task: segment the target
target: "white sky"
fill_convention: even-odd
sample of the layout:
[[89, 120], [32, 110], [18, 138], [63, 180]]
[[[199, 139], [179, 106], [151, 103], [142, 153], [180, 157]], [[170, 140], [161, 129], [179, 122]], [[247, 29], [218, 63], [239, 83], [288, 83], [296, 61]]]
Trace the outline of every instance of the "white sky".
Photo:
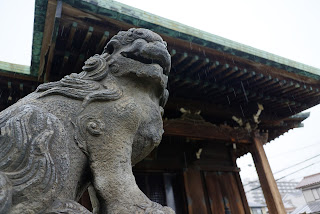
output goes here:
[[[169, 0], [154, 1], [138, 0], [120, 0], [118, 1], [152, 13], [241, 43], [275, 54], [312, 66], [320, 68], [320, 29], [319, 25], [320, 19], [320, 0], [315, 0], [240, 0], [226, 0], [222, 1], [214, 0], [199, 0], [195, 1]], [[0, 1], [0, 25], [2, 29], [0, 35], [0, 60], [19, 64], [30, 65], [31, 57], [34, 4], [34, 0], [11, 0], [9, 1]], [[305, 121], [305, 127], [291, 131], [265, 146], [272, 170], [275, 172], [312, 157], [320, 154], [320, 136], [318, 136], [320, 115], [320, 106], [309, 110], [311, 114], [310, 118]], [[304, 176], [320, 172], [320, 156], [315, 158], [288, 170], [275, 174], [275, 178], [279, 178], [314, 163], [314, 165], [285, 178], [285, 180], [294, 179], [300, 181]], [[241, 175], [242, 179], [256, 177], [255, 169], [250, 154], [238, 159], [238, 165], [241, 169]]]
[[0, 0], [0, 24], [1, 28], [0, 35], [0, 61], [10, 62], [15, 64], [30, 65], [31, 61], [32, 42], [33, 34], [34, 5], [34, 0], [12, 0], [8, 1], [4, 0]]

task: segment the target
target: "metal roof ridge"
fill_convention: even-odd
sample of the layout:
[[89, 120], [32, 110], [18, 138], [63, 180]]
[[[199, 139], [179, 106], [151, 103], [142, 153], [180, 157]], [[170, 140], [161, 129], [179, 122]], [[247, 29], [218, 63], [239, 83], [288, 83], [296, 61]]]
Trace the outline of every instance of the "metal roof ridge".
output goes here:
[[302, 112], [298, 113], [289, 117], [289, 118], [294, 119], [306, 119], [310, 116], [310, 112]]
[[309, 178], [315, 176], [320, 175], [320, 171], [319, 173], [317, 173], [303, 177], [305, 178]]
[[88, 3], [95, 4], [100, 7], [101, 7], [130, 16], [173, 30], [211, 42], [224, 46], [227, 50], [228, 48], [256, 56], [287, 66], [307, 72], [320, 76], [320, 68], [317, 68], [292, 60], [262, 50], [227, 39], [220, 36], [215, 35], [180, 23], [175, 21], [164, 18], [142, 10], [124, 4], [119, 2], [114, 1], [92, 0], [81, 0]]
[[12, 63], [10, 62], [0, 61], [0, 70], [9, 72], [13, 72], [23, 74], [29, 75], [30, 73], [30, 66], [26, 65]]
[[[316, 173], [316, 174], [309, 175], [304, 177], [299, 183], [296, 187], [296, 189], [304, 188], [305, 187], [309, 187], [320, 183], [320, 178], [318, 178], [316, 177], [318, 177], [320, 174], [320, 173]], [[316, 180], [311, 180], [315, 178], [316, 178]]]

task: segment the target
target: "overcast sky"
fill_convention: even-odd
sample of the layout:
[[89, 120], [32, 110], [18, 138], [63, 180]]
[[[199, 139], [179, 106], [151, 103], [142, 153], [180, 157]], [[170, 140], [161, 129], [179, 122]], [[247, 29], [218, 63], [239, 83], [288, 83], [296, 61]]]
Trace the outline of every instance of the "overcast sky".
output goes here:
[[[188, 1], [176, 0], [147, 1], [141, 0], [120, 0], [118, 1], [152, 13], [211, 33], [284, 57], [315, 67], [320, 68], [320, 29], [319, 25], [320, 19], [320, 0], [314, 0], [240, 0], [211, 1], [207, 0]], [[273, 173], [308, 159], [313, 158], [287, 170], [275, 174], [275, 178], [287, 176], [284, 180], [301, 180], [303, 176], [320, 172], [320, 138], [319, 134], [320, 106], [309, 110], [312, 116], [304, 122], [305, 127], [293, 130], [266, 145], [265, 148]], [[9, 1], [0, 1], [0, 19], [1, 29], [0, 40], [0, 60], [19, 64], [30, 65], [31, 57], [34, 4], [34, 0], [11, 0]], [[241, 178], [256, 178], [255, 169], [250, 154], [238, 159], [238, 165], [241, 169]], [[297, 173], [293, 172], [305, 167], [307, 168]]]

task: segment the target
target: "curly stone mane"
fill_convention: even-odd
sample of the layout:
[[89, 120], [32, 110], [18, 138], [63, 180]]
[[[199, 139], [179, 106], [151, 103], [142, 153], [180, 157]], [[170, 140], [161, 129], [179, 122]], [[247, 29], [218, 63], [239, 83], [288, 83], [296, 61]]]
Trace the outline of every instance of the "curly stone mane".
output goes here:
[[[102, 85], [99, 81], [105, 78], [109, 72], [109, 68], [106, 62], [107, 58], [111, 55], [114, 50], [119, 48], [122, 46], [129, 44], [138, 39], [143, 39], [148, 42], [157, 41], [167, 46], [166, 42], [158, 35], [149, 33], [144, 29], [136, 29], [132, 28], [127, 31], [121, 31], [116, 35], [112, 37], [105, 47], [102, 55], [96, 54], [85, 61], [85, 65], [82, 67], [83, 71], [79, 74], [75, 73], [66, 76], [59, 81], [42, 84], [37, 88], [36, 92], [42, 92], [39, 98], [54, 94], [61, 95], [74, 99], [83, 100], [82, 106], [85, 107], [91, 102], [95, 100], [103, 100], [101, 101], [116, 100], [122, 96], [122, 91], [116, 84], [108, 85]], [[168, 91], [165, 89], [162, 96], [161, 102], [161, 106], [164, 106], [169, 96]]]
[[104, 54], [100, 55], [95, 55], [87, 60], [84, 67], [82, 72], [78, 74], [74, 73], [66, 76], [59, 81], [55, 82], [47, 83], [41, 85], [37, 88], [36, 92], [42, 92], [39, 98], [46, 96], [55, 94], [64, 96], [75, 99], [83, 100], [82, 106], [85, 107], [91, 102], [95, 100], [117, 100], [122, 96], [122, 92], [119, 88], [114, 85], [110, 86], [106, 86], [102, 85], [99, 81], [103, 79], [107, 76], [109, 70], [107, 64], [105, 60], [108, 54]]
[[107, 53], [111, 54], [113, 51], [115, 43], [119, 43], [123, 46], [129, 44], [138, 39], [143, 39], [147, 41], [147, 42], [156, 41], [157, 41], [167, 46], [167, 43], [157, 34], [151, 34], [146, 31], [146, 29], [140, 29], [132, 28], [127, 31], [120, 31], [117, 35], [113, 36], [106, 46], [105, 47], [103, 53]]

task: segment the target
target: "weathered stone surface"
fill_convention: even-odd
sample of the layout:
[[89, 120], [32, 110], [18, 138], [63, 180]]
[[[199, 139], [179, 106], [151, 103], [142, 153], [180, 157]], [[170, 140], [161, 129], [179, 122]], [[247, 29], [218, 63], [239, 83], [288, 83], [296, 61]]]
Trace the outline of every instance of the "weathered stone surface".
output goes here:
[[161, 115], [169, 93], [166, 88], [170, 66], [170, 57], [165, 43], [160, 36], [146, 29], [131, 29], [125, 32], [120, 32], [110, 40], [102, 54], [93, 56], [86, 61], [82, 72], [78, 74], [72, 74], [57, 82], [53, 82], [40, 85], [36, 91], [0, 113], [0, 213], [81, 213], [86, 214], [90, 212], [76, 202], [90, 183], [94, 186], [89, 188], [91, 197], [96, 199], [94, 213], [122, 214], [131, 213], [175, 213], [172, 209], [160, 205], [149, 200], [140, 190], [136, 184], [132, 171], [132, 165], [144, 158], [150, 151], [160, 143], [163, 131]]

